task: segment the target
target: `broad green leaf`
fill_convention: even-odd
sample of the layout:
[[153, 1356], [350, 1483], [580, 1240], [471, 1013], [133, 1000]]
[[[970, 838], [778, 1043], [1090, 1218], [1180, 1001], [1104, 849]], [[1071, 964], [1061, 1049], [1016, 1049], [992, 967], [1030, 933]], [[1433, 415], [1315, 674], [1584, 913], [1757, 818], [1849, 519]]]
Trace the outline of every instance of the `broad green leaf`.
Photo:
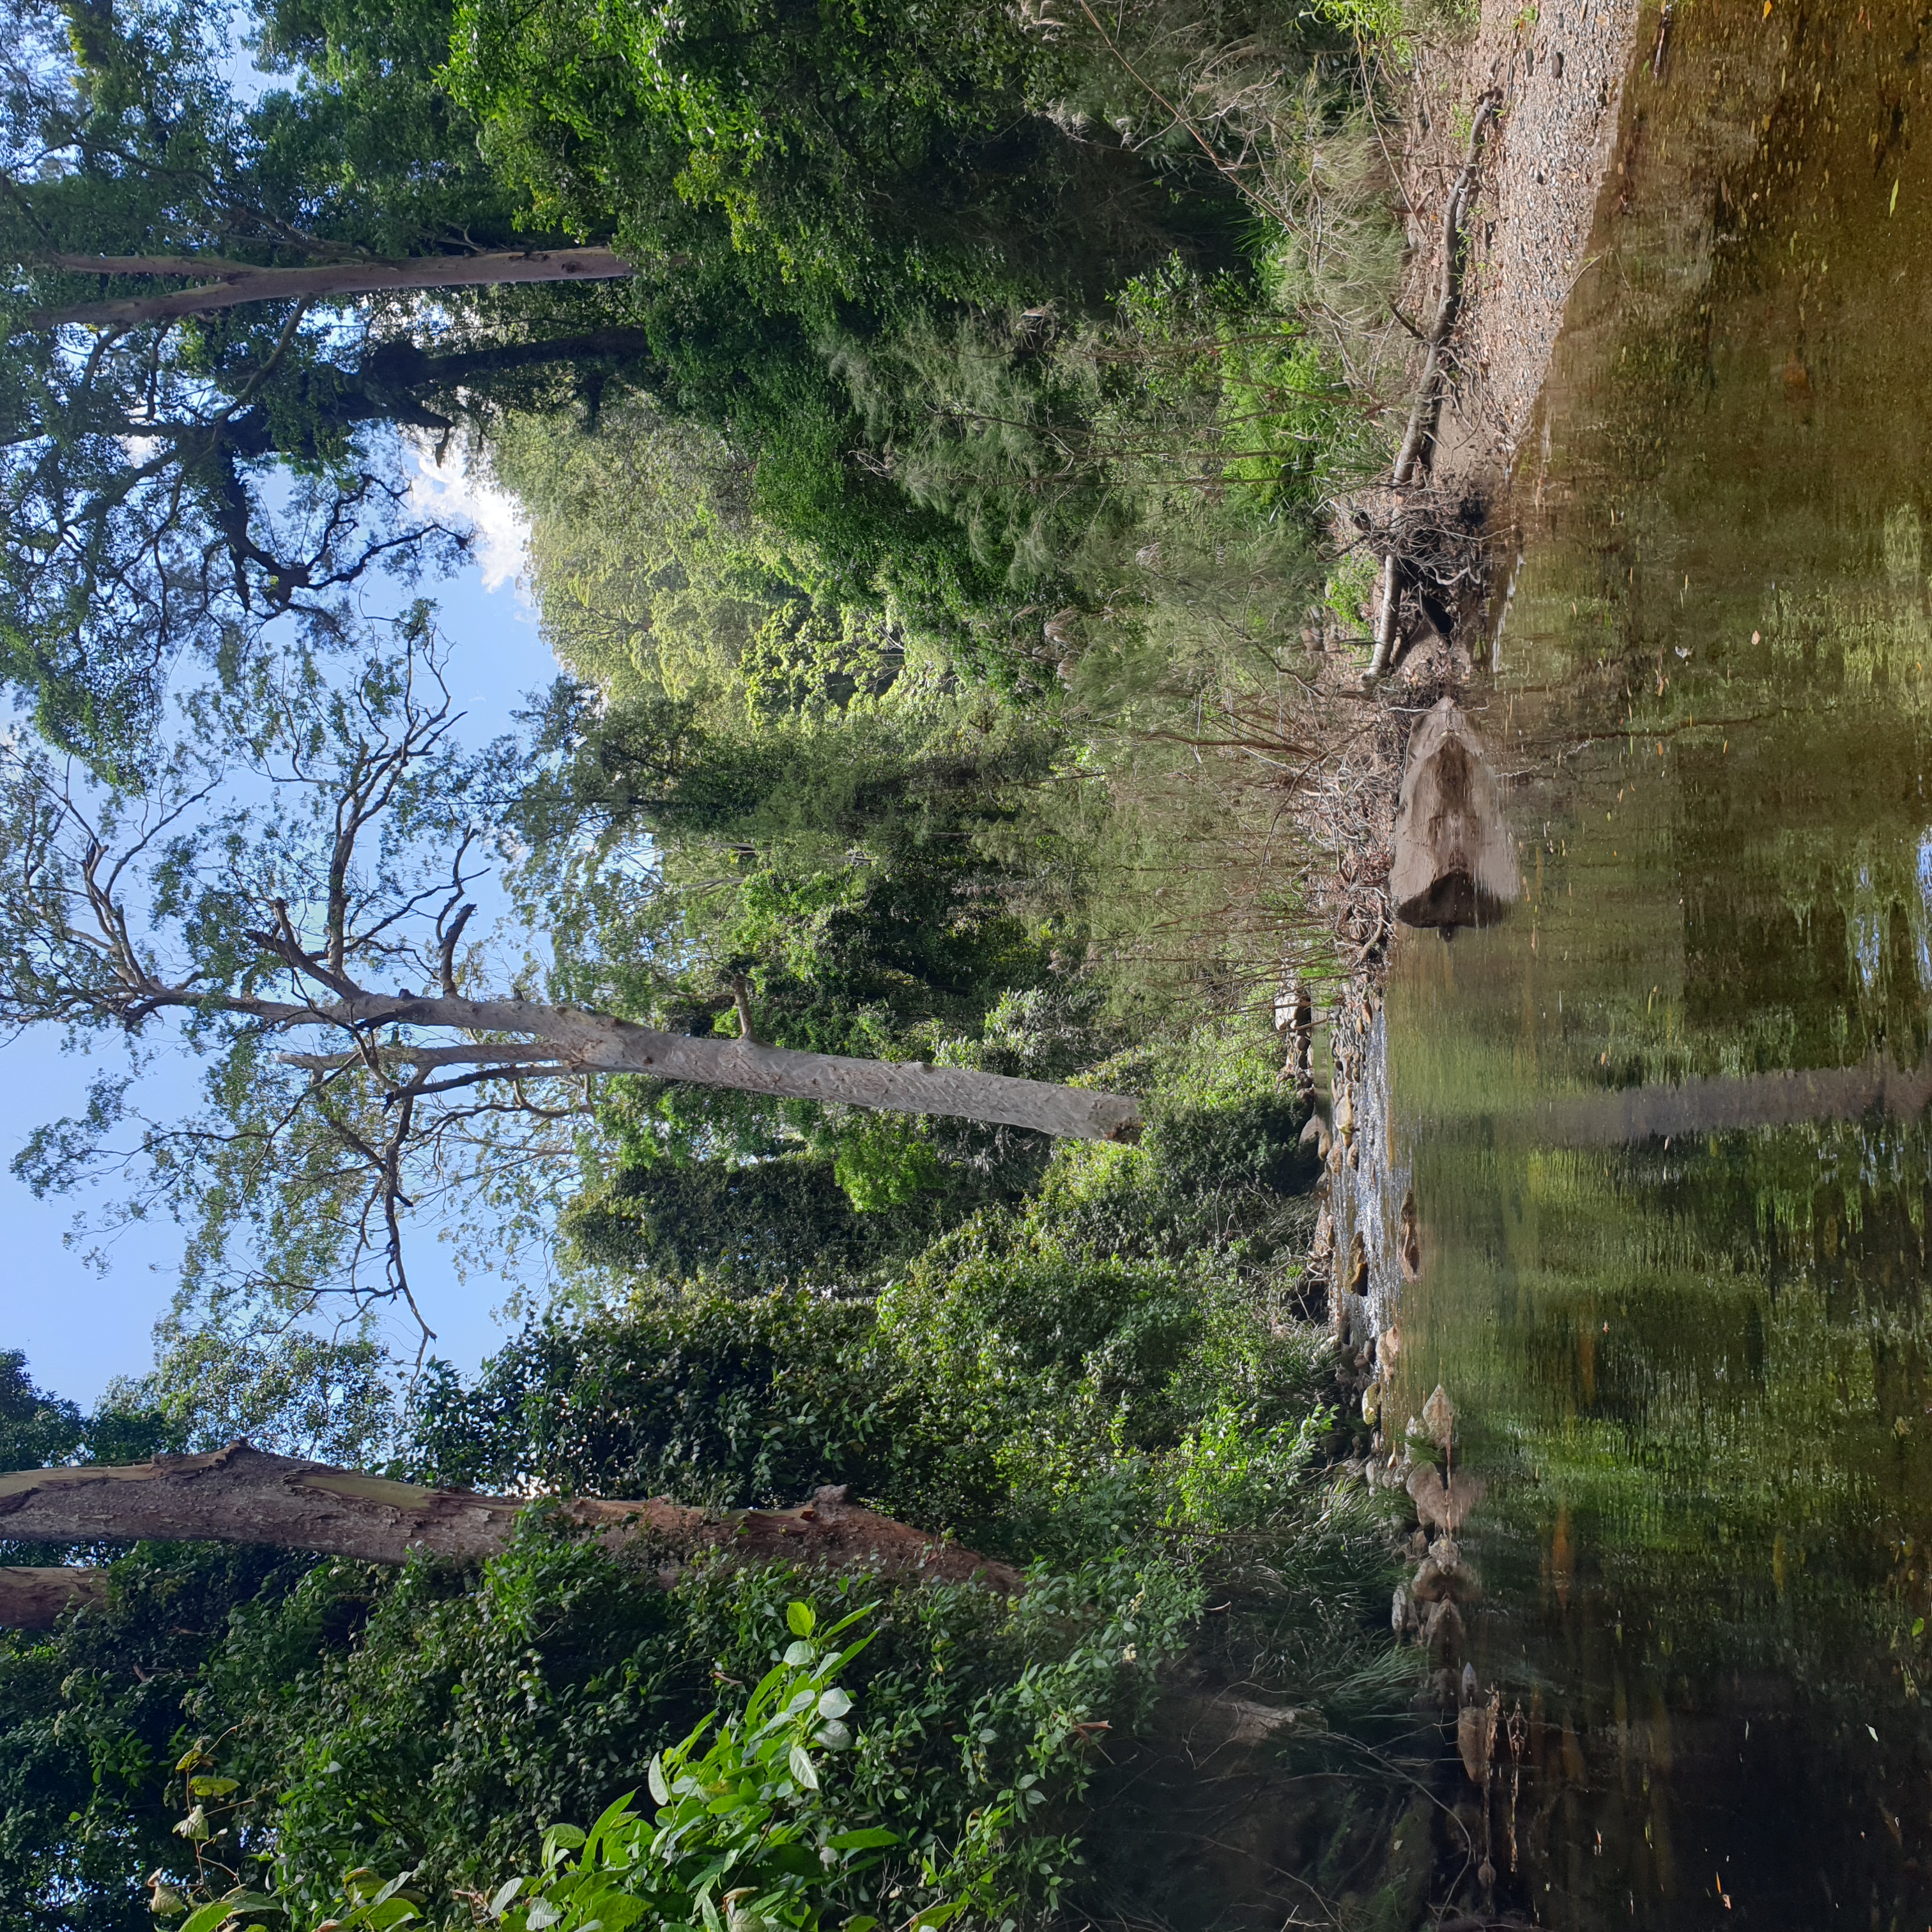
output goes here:
[[900, 1842], [898, 1834], [883, 1828], [867, 1828], [835, 1834], [825, 1842], [835, 1850], [850, 1850], [887, 1846]]
[[828, 1640], [836, 1636], [854, 1624], [870, 1616], [879, 1607], [877, 1601], [864, 1606], [849, 1613], [827, 1630], [826, 1635]]
[[602, 1847], [606, 1838], [620, 1826], [631, 1817], [631, 1807], [637, 1794], [634, 1791], [627, 1792], [609, 1805], [593, 1825], [585, 1842], [586, 1861], [592, 1849]]
[[668, 1804], [670, 1801], [670, 1789], [665, 1778], [662, 1756], [653, 1756], [647, 1770], [647, 1784], [652, 1796], [661, 1804]]
[[788, 1604], [786, 1615], [787, 1626], [796, 1637], [809, 1637], [814, 1630], [817, 1621], [816, 1614], [811, 1606], [803, 1602], [795, 1600]]
[[524, 1882], [520, 1876], [507, 1880], [494, 1895], [488, 1909], [488, 1916], [500, 1919], [506, 1909], [518, 1894]]
[[183, 1922], [179, 1932], [213, 1932], [230, 1914], [232, 1909], [226, 1900], [217, 1900], [199, 1908]]
[[851, 1698], [845, 1691], [835, 1686], [824, 1691], [818, 1700], [818, 1712], [820, 1717], [826, 1718], [840, 1718], [847, 1714], [853, 1707]]
[[793, 1777], [801, 1786], [815, 1792], [819, 1787], [816, 1772], [802, 1747], [795, 1744], [790, 1749], [788, 1762]]
[[190, 1780], [190, 1790], [195, 1797], [202, 1798], [224, 1796], [238, 1788], [238, 1780], [230, 1778], [204, 1776], [196, 1776]]

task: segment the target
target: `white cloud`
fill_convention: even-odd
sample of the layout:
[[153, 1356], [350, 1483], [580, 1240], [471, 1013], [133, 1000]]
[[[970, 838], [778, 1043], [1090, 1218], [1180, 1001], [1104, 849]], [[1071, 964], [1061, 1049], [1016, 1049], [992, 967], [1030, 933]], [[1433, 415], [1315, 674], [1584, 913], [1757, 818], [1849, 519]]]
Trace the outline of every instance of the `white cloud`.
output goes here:
[[425, 439], [411, 439], [416, 473], [410, 481], [410, 501], [417, 511], [454, 527], [470, 526], [476, 538], [472, 552], [486, 591], [494, 592], [514, 584], [520, 602], [530, 602], [521, 579], [531, 531], [517, 500], [472, 470], [467, 452], [453, 439], [442, 464], [436, 464], [434, 446]]

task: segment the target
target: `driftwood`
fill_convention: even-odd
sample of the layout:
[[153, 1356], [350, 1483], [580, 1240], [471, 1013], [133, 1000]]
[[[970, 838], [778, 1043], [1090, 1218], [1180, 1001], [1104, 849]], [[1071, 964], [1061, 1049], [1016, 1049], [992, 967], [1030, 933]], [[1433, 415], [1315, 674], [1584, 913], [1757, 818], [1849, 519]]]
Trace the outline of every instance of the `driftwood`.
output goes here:
[[[266, 1544], [379, 1563], [399, 1564], [418, 1552], [460, 1562], [478, 1562], [504, 1550], [530, 1499], [427, 1487], [261, 1452], [240, 1442], [212, 1454], [158, 1457], [148, 1464], [36, 1469], [0, 1474], [0, 1535], [11, 1541], [88, 1542], [154, 1539]], [[796, 1509], [713, 1513], [659, 1500], [561, 1499], [555, 1507], [563, 1521], [586, 1527], [610, 1548], [636, 1546], [656, 1557], [667, 1585], [686, 1559], [713, 1550], [748, 1562], [780, 1561], [956, 1582], [976, 1581], [1010, 1593], [1022, 1587], [1018, 1571], [847, 1501], [843, 1488], [824, 1489]], [[75, 1595], [98, 1596], [98, 1572], [0, 1570], [0, 1620], [20, 1628], [44, 1628]]]
[[1502, 813], [1498, 784], [1472, 727], [1453, 700], [1444, 698], [1424, 717], [1412, 736], [1399, 797], [1389, 893], [1398, 920], [1412, 926], [1437, 928], [1448, 938], [1459, 928], [1496, 923], [1520, 893], [1520, 882], [1509, 830]]

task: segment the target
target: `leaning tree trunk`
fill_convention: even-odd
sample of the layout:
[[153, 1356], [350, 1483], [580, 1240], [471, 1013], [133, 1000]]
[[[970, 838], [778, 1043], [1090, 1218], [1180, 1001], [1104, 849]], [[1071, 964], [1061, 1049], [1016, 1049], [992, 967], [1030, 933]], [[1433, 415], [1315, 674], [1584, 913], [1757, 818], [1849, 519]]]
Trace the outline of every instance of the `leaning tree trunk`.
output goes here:
[[274, 268], [186, 256], [94, 257], [60, 254], [42, 259], [70, 272], [114, 276], [213, 277], [187, 288], [150, 295], [107, 299], [32, 311], [26, 320], [35, 329], [74, 323], [127, 326], [190, 316], [256, 302], [298, 299], [315, 302], [364, 294], [457, 286], [625, 278], [635, 273], [633, 266], [605, 248], [590, 248], [410, 257], [398, 260], [355, 260], [299, 267]]
[[[360, 994], [304, 1009], [255, 1004], [263, 1018], [286, 1023], [320, 1018], [346, 1026], [406, 1025], [476, 1033], [534, 1034], [544, 1045], [386, 1046], [373, 1050], [422, 1070], [496, 1068], [508, 1074], [632, 1073], [765, 1094], [911, 1114], [964, 1118], [1033, 1130], [1058, 1136], [1114, 1141], [1133, 1139], [1142, 1123], [1138, 1102], [1129, 1096], [926, 1063], [864, 1060], [775, 1048], [757, 1042], [669, 1034], [595, 1012], [526, 1001]], [[287, 1054], [289, 1064], [323, 1070], [350, 1064], [346, 1054]]]
[[[531, 1499], [423, 1486], [260, 1452], [242, 1442], [213, 1454], [158, 1457], [148, 1464], [36, 1469], [0, 1474], [0, 1535], [11, 1541], [207, 1540], [275, 1546], [379, 1563], [400, 1564], [416, 1552], [459, 1562], [478, 1562], [503, 1550]], [[687, 1559], [710, 1551], [747, 1562], [792, 1562], [1018, 1589], [1017, 1571], [844, 1500], [844, 1489], [824, 1489], [797, 1509], [712, 1513], [666, 1502], [562, 1498], [557, 1514], [612, 1548], [634, 1546], [654, 1557], [667, 1586]], [[98, 1572], [0, 1569], [0, 1623], [44, 1628], [75, 1596], [98, 1597]]]

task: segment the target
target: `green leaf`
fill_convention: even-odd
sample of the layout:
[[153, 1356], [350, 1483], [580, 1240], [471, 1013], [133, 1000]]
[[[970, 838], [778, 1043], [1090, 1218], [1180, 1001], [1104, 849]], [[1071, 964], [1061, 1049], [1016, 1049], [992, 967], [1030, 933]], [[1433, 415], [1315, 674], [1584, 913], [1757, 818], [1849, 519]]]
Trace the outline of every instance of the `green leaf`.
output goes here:
[[190, 1789], [192, 1795], [197, 1798], [218, 1797], [225, 1796], [238, 1788], [238, 1781], [234, 1778], [197, 1775], [190, 1780]]
[[504, 1912], [517, 1896], [524, 1882], [520, 1876], [507, 1880], [493, 1896], [487, 1909], [489, 1917], [500, 1919]]
[[786, 1615], [787, 1626], [794, 1636], [802, 1638], [811, 1636], [816, 1626], [816, 1614], [811, 1606], [802, 1601], [794, 1600], [788, 1604]]
[[844, 1690], [834, 1687], [824, 1691], [817, 1701], [818, 1714], [824, 1718], [840, 1718], [847, 1714], [853, 1707], [852, 1700]]
[[416, 1904], [404, 1898], [388, 1897], [375, 1901], [364, 1910], [363, 1922], [376, 1932], [392, 1932], [392, 1929], [420, 1917]]
[[899, 1834], [890, 1830], [874, 1827], [836, 1834], [825, 1841], [834, 1850], [852, 1850], [888, 1846], [900, 1842]]
[[652, 1796], [660, 1804], [668, 1804], [670, 1801], [670, 1789], [665, 1776], [662, 1755], [653, 1756], [647, 1770], [647, 1786]]
[[789, 1767], [794, 1780], [804, 1789], [815, 1791], [819, 1788], [816, 1773], [809, 1758], [801, 1745], [794, 1744], [790, 1749], [788, 1759]]
[[606, 1840], [626, 1822], [634, 1822], [631, 1808], [636, 1796], [635, 1790], [626, 1793], [608, 1806], [592, 1826], [586, 1840], [581, 1862], [587, 1865], [600, 1862], [603, 1856]]
[[183, 1924], [179, 1932], [213, 1932], [230, 1914], [232, 1909], [226, 1900], [217, 1900], [198, 1908]]

